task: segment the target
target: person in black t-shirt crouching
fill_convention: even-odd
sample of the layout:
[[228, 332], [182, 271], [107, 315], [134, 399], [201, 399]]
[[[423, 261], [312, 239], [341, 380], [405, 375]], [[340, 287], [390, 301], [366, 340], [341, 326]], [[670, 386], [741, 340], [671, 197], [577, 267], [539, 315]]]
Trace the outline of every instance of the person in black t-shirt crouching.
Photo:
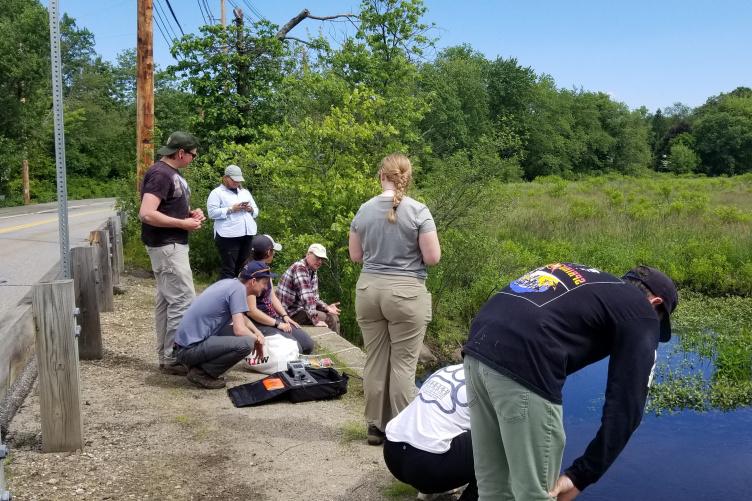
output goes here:
[[[673, 281], [657, 269], [644, 266], [633, 268], [621, 279], [593, 268], [571, 263], [555, 263], [537, 269], [512, 282], [487, 302], [472, 322], [469, 338], [463, 348], [472, 434], [473, 456], [480, 500], [512, 499], [569, 501], [602, 476], [622, 450], [641, 421], [654, 366], [658, 342], [667, 342], [671, 336], [670, 316], [678, 303], [678, 294]], [[606, 357], [610, 357], [601, 427], [583, 454], [559, 476], [564, 446], [562, 415], [562, 389], [567, 375]]]

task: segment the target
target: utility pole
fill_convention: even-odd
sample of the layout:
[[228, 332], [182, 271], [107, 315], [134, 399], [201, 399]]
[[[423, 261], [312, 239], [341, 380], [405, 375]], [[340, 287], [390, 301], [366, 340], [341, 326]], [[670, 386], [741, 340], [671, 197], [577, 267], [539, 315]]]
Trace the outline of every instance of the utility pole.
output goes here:
[[[244, 98], [249, 98], [249, 91], [246, 78], [249, 70], [249, 65], [243, 57], [239, 57], [236, 70], [236, 92]], [[237, 27], [236, 49], [238, 56], [244, 56], [246, 51], [244, 37], [244, 22], [243, 11], [239, 8], [234, 8], [233, 13], [235, 18], [234, 21]], [[250, 113], [249, 105], [245, 101], [241, 106], [241, 110], [245, 113]]]
[[137, 27], [137, 123], [136, 188], [140, 193], [141, 183], [145, 171], [154, 162], [154, 145], [153, 141], [154, 125], [154, 81], [153, 72], [154, 68], [153, 57], [153, 0], [138, 0]]
[[29, 171], [29, 167], [28, 160], [24, 158], [22, 162], [22, 172], [23, 194], [23, 201], [24, 205], [28, 205], [30, 202], [30, 188]]
[[220, 0], [221, 24], [224, 28], [226, 25], [225, 2], [225, 0]]

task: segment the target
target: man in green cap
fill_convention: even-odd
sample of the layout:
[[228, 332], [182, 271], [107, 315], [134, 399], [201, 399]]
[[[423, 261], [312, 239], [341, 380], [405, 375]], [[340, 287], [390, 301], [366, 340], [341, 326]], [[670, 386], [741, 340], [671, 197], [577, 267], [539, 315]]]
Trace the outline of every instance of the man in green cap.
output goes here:
[[141, 237], [149, 255], [157, 285], [155, 315], [157, 350], [160, 371], [167, 374], [186, 375], [187, 369], [176, 361], [173, 351], [175, 332], [184, 314], [195, 295], [189, 259], [188, 233], [199, 229], [206, 218], [201, 208], [190, 209], [190, 190], [186, 181], [179, 171], [189, 165], [197, 155], [198, 141], [193, 135], [178, 131], [170, 135], [166, 144], [156, 151], [162, 157], [148, 169], [144, 176], [141, 188], [141, 204], [138, 216], [142, 223]]

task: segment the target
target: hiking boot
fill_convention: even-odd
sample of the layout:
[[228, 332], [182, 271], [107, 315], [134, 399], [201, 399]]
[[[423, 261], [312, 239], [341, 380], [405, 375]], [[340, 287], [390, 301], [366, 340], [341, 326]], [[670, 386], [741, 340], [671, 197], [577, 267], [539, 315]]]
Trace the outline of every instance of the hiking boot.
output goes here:
[[201, 387], [209, 389], [219, 389], [225, 387], [225, 381], [211, 376], [199, 368], [197, 367], [191, 367], [188, 371], [186, 378], [195, 385]]
[[163, 363], [159, 363], [159, 371], [164, 374], [172, 375], [185, 376], [187, 375], [188, 371], [187, 367], [182, 364], [176, 363], [169, 363], [167, 364]]
[[372, 425], [368, 425], [367, 434], [367, 444], [377, 446], [383, 444], [385, 438], [385, 434], [374, 425], [370, 424]]

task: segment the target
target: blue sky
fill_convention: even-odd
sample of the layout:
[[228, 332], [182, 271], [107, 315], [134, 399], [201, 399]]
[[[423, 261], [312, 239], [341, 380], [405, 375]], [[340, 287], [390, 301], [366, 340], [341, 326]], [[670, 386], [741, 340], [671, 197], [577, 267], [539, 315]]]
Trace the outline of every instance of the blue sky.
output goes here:
[[[515, 57], [523, 65], [552, 76], [559, 87], [602, 91], [634, 108], [645, 105], [652, 111], [680, 102], [694, 107], [704, 103], [708, 97], [742, 86], [752, 87], [752, 0], [652, 0], [635, 0], [616, 2], [585, 0], [556, 1], [466, 0], [462, 2], [443, 0], [426, 0], [426, 22], [436, 24], [437, 49], [465, 43], [489, 57]], [[94, 32], [97, 52], [112, 61], [118, 52], [136, 45], [136, 0], [59, 0], [60, 9], [76, 19], [79, 27], [85, 27]], [[250, 19], [259, 19], [249, 6], [273, 23], [281, 25], [307, 6], [314, 16], [357, 11], [359, 1], [337, 0], [227, 0], [228, 20], [233, 3], [241, 7]], [[169, 0], [185, 32], [194, 32], [204, 23], [198, 0]], [[306, 20], [290, 34], [302, 38], [323, 28], [325, 34], [340, 36], [344, 25]], [[155, 61], [161, 68], [173, 63], [166, 44], [155, 25]], [[174, 31], [178, 30], [167, 9], [165, 0], [154, 0], [157, 13], [165, 12]], [[221, 0], [205, 0], [214, 16], [219, 17]]]

